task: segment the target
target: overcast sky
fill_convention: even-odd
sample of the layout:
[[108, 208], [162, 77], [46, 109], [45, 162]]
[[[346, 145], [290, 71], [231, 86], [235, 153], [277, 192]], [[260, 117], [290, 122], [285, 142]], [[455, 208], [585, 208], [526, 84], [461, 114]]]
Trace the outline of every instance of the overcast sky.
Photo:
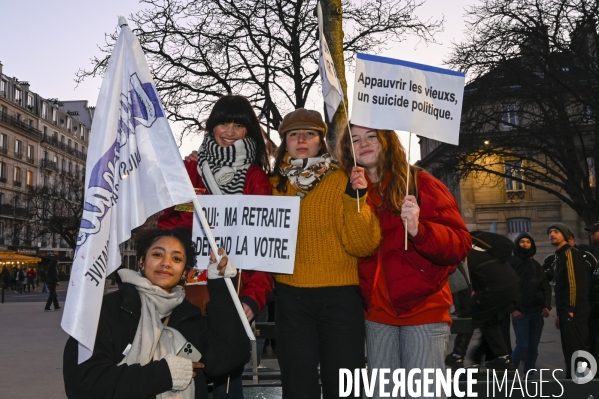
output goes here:
[[[101, 79], [88, 79], [77, 87], [74, 78], [78, 69], [90, 67], [90, 58], [101, 53], [96, 46], [104, 43], [104, 33], [114, 31], [118, 15], [126, 16], [146, 6], [135, 0], [103, 0], [99, 2], [76, 0], [1, 0], [0, 5], [2, 20], [0, 27], [0, 61], [3, 65], [3, 74], [30, 82], [31, 90], [46, 98], [57, 98], [61, 100], [88, 100], [90, 105], [95, 105], [101, 84]], [[422, 19], [445, 17], [445, 31], [435, 37], [440, 44], [427, 45], [415, 39], [410, 39], [386, 51], [380, 55], [441, 67], [450, 49], [451, 41], [460, 41], [463, 35], [465, 7], [475, 4], [477, 0], [427, 0], [417, 13]], [[184, 142], [180, 150], [184, 155], [197, 148], [197, 140]], [[412, 141], [412, 161], [419, 159], [417, 144]], [[317, 93], [312, 94], [313, 107], [322, 109]], [[347, 81], [351, 82], [355, 77], [348, 72]], [[352, 97], [350, 84], [348, 98]]]

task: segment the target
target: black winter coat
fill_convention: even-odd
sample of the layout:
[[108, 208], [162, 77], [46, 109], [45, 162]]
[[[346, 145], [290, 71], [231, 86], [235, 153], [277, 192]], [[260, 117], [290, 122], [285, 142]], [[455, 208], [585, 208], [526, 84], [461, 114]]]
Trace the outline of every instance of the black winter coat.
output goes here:
[[587, 246], [585, 255], [583, 253], [583, 257], [588, 264], [590, 268], [590, 281], [589, 298], [592, 309], [593, 317], [599, 317], [599, 247], [595, 247]]
[[575, 313], [590, 309], [588, 295], [590, 283], [589, 280], [589, 268], [585, 264], [584, 260], [580, 252], [567, 244], [556, 251], [556, 258], [555, 262], [556, 266], [555, 275], [555, 298], [558, 317], [559, 316], [570, 312]]
[[[519, 298], [514, 303], [516, 309], [525, 313], [536, 312], [541, 311], [544, 307], [551, 311], [551, 300], [552, 292], [546, 275], [541, 266], [536, 260], [532, 258], [536, 253], [536, 245], [534, 239], [527, 233], [520, 233], [514, 241], [514, 254], [509, 263], [517, 274], [520, 280], [519, 286], [520, 290]], [[532, 246], [528, 249], [523, 248], [518, 244], [522, 238], [526, 238], [530, 240]]]
[[56, 286], [59, 281], [58, 273], [57, 268], [55, 265], [50, 265], [47, 272], [46, 276], [46, 280], [47, 286]]
[[546, 276], [540, 264], [532, 258], [524, 259], [515, 256], [510, 260], [510, 264], [517, 274], [520, 280], [520, 297], [515, 303], [515, 308], [524, 313], [541, 311], [544, 307], [551, 311], [551, 299], [552, 291]]
[[[137, 289], [132, 284], [123, 284], [122, 289], [106, 295], [103, 299], [96, 340], [92, 357], [81, 364], [77, 365], [78, 343], [71, 336], [65, 346], [63, 374], [66, 393], [69, 398], [93, 399], [98, 398], [151, 398], [172, 388], [172, 379], [166, 360], [153, 361], [144, 366], [138, 364], [130, 365], [116, 365], [124, 359], [123, 351], [133, 340], [140, 320], [141, 302]], [[196, 370], [195, 385], [195, 398], [208, 398], [207, 385], [209, 380], [226, 375], [249, 360], [250, 350], [250, 343], [225, 283], [224, 279], [208, 280], [210, 301], [207, 305], [207, 316], [202, 316], [200, 309], [185, 300], [171, 313], [168, 325], [178, 331], [201, 352], [205, 369]]]

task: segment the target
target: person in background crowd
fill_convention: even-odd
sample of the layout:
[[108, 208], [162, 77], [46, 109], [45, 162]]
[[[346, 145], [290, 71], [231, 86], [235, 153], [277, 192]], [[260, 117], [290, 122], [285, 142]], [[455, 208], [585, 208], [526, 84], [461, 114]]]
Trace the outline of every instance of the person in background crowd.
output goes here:
[[58, 266], [58, 261], [52, 260], [48, 268], [47, 275], [47, 285], [49, 292], [48, 299], [46, 303], [45, 310], [46, 312], [52, 311], [51, 306], [53, 303], [54, 307], [54, 311], [61, 309], [57, 298], [56, 289], [59, 282], [57, 266]]
[[[453, 301], [447, 277], [456, 269], [456, 264], [465, 258], [471, 247], [471, 239], [454, 198], [443, 184], [425, 171], [408, 165], [406, 153], [395, 131], [380, 130], [354, 125], [339, 138], [338, 157], [346, 172], [351, 172], [353, 163], [352, 145], [359, 165], [365, 168], [368, 184], [368, 206], [379, 218], [382, 234], [381, 244], [377, 251], [359, 260], [360, 285], [366, 320], [367, 357], [369, 369], [409, 369], [443, 368], [451, 321], [449, 309]], [[404, 240], [407, 226], [408, 246], [406, 251]], [[379, 397], [379, 388], [375, 387], [375, 398]], [[408, 173], [410, 185], [406, 186]]]
[[41, 269], [40, 275], [40, 279], [42, 284], [42, 293], [48, 293], [47, 282], [47, 274], [46, 267], [42, 266]]
[[551, 299], [552, 295], [551, 288], [542, 267], [533, 257], [537, 251], [534, 239], [527, 233], [520, 233], [514, 241], [514, 255], [510, 260], [510, 264], [517, 274], [520, 280], [520, 297], [515, 303], [515, 309], [511, 314], [513, 327], [516, 338], [516, 344], [511, 357], [517, 369], [522, 361], [524, 365], [524, 372], [535, 369], [536, 360], [538, 355], [538, 347], [541, 337], [544, 324], [543, 318], [547, 318], [551, 309]]
[[19, 268], [17, 274], [18, 278], [17, 287], [17, 292], [20, 294], [24, 294], [25, 292], [26, 287], [27, 273], [25, 268], [23, 267], [24, 268]]
[[588, 299], [589, 283], [589, 271], [579, 251], [568, 244], [567, 238], [572, 237], [572, 233], [568, 226], [562, 223], [553, 223], [548, 227], [547, 231], [551, 244], [556, 247], [555, 270], [555, 297], [557, 312], [555, 324], [560, 331], [563, 352], [566, 365], [566, 378], [571, 378], [571, 355], [578, 350], [589, 351], [589, 337], [588, 320], [590, 313], [590, 307]]
[[[267, 140], [251, 105], [245, 97], [237, 95], [228, 95], [220, 98], [215, 104], [206, 123], [207, 132], [198, 152], [193, 152], [184, 162], [190, 179], [196, 191], [204, 195], [271, 195], [271, 189], [267, 174], [270, 170], [269, 153], [266, 144]], [[261, 311], [266, 304], [268, 295], [272, 290], [273, 278], [272, 274], [259, 271], [242, 271], [241, 276], [242, 288], [240, 294], [240, 300], [249, 323], [261, 315], [265, 319], [257, 321], [265, 321], [267, 314]], [[243, 364], [229, 376], [223, 376], [214, 382], [213, 398], [243, 399], [242, 375], [243, 371]], [[163, 212], [158, 221], [158, 228], [186, 227], [192, 229], [193, 207], [186, 211], [180, 207], [174, 207]], [[258, 353], [261, 354], [264, 340], [258, 340]], [[190, 286], [187, 294], [194, 289], [203, 289], [199, 286]]]
[[15, 290], [15, 292], [17, 292], [18, 282], [18, 274], [19, 270], [18, 267], [14, 267], [12, 268], [11, 277], [11, 290]]
[[26, 273], [27, 284], [27, 288], [28, 292], [31, 292], [31, 290], [35, 291], [35, 283], [36, 273], [33, 267], [31, 267]]
[[[453, 273], [461, 273], [467, 281], [468, 283], [466, 287], [456, 292], [452, 291], [452, 295], [454, 302], [457, 318], [472, 318], [472, 303], [471, 299], [472, 293], [472, 286], [470, 282], [470, 274], [467, 266], [467, 262], [463, 261], [458, 265], [458, 269]], [[445, 364], [455, 370], [464, 367], [464, 362], [472, 335], [473, 334], [457, 334], [455, 338], [453, 351], [448, 354], [445, 359]]]
[[[322, 384], [322, 398], [339, 398], [339, 369], [344, 368], [352, 370], [364, 368], [364, 319], [359, 291], [358, 257], [369, 256], [380, 243], [380, 230], [377, 218], [367, 204], [366, 181], [363, 168], [350, 168], [347, 172], [350, 177], [334, 163], [325, 143], [327, 127], [319, 112], [300, 108], [285, 116], [278, 130], [282, 142], [277, 151], [271, 183], [274, 196], [298, 196], [301, 200], [294, 273], [290, 275], [276, 274], [276, 338], [283, 390], [283, 398], [321, 398], [318, 369], [319, 365]], [[358, 200], [362, 211], [358, 213]]]
[[[78, 343], [72, 336], [65, 345], [63, 373], [66, 394], [70, 399], [119, 398], [168, 398], [189, 399], [208, 398], [208, 381], [232, 371], [249, 358], [250, 347], [248, 338], [222, 276], [227, 271], [233, 269], [225, 255], [218, 265], [212, 252], [208, 275], [208, 287], [211, 299], [207, 306], [209, 316], [204, 316], [199, 309], [184, 299], [185, 294], [180, 286], [185, 283], [186, 275], [196, 263], [195, 249], [188, 229], [179, 228], [170, 230], [153, 229], [136, 238], [140, 272], [121, 268], [118, 273], [123, 283], [122, 289], [104, 296], [92, 357], [78, 365]], [[201, 354], [201, 362], [194, 362], [179, 353], [188, 342]]]
[[597, 258], [594, 253], [594, 249], [591, 245], [583, 244], [577, 244], [577, 239], [572, 232], [572, 236], [567, 240], [569, 246], [578, 249], [582, 256], [584, 262], [589, 271], [589, 275], [593, 274], [593, 270], [597, 262]]
[[8, 267], [4, 266], [1, 273], [2, 279], [3, 289], [6, 290], [10, 289], [10, 283], [11, 277]]
[[[589, 318], [590, 353], [599, 361], [599, 262], [595, 261], [595, 265], [591, 270], [591, 274], [589, 298], [591, 307], [591, 314]], [[594, 224], [584, 228], [588, 232], [592, 254], [595, 259], [599, 259], [599, 220]]]
[[[483, 335], [482, 349], [478, 349], [479, 353], [475, 355], [475, 362], [480, 362], [483, 352], [490, 352], [486, 357], [486, 367], [499, 370], [515, 370], [516, 368], [510, 357], [511, 350], [502, 330], [502, 323], [514, 309], [514, 301], [518, 299], [519, 281], [517, 274], [508, 264], [512, 252], [513, 242], [507, 238], [495, 233], [479, 231], [472, 231], [472, 251], [468, 254], [467, 262], [472, 284], [472, 317], [473, 329], [480, 328]], [[454, 352], [446, 358], [446, 364], [455, 368], [456, 361], [453, 357], [462, 358], [458, 367], [463, 367], [463, 358], [473, 334], [470, 333], [456, 336]]]

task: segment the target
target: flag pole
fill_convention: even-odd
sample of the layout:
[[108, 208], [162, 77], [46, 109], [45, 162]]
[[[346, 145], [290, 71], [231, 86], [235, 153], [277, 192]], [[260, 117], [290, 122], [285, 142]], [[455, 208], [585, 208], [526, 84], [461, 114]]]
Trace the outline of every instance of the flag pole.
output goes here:
[[[220, 257], [218, 254], [218, 248], [209, 225], [202, 210], [202, 208], [197, 195], [193, 197], [194, 210], [194, 214], [197, 215], [211, 247], [218, 263], [220, 261]], [[251, 341], [256, 339], [252, 331], [244, 311], [240, 302], [235, 288], [230, 278], [224, 278], [224, 279], [232, 298], [247, 335]]]
[[[348, 129], [348, 133], [350, 136], [350, 141], [351, 145], [354, 164], [355, 168], [357, 165], [355, 153], [351, 139], [351, 130], [349, 122], [349, 115], [347, 111], [345, 104], [345, 100], [346, 96], [344, 94], [338, 77], [334, 65], [333, 66], [333, 71], [339, 87], [339, 90], [341, 90], [342, 100], [344, 110], [346, 117], [346, 121]], [[317, 3], [317, 16], [319, 28], [319, 35], [323, 38], [320, 41], [320, 53], [323, 54], [324, 52], [323, 48], [323, 43], [327, 41], [324, 37], [322, 10], [319, 0]], [[356, 190], [356, 194], [358, 213], [360, 213], [360, 198], [358, 190]], [[334, 114], [330, 116], [332, 120], [334, 118]], [[325, 104], [325, 113], [328, 114], [326, 108]], [[319, 64], [321, 58], [319, 56]], [[324, 99], [326, 104], [326, 97], [325, 99]], [[323, 94], [324, 97], [324, 91]], [[351, 179], [351, 173], [350, 176]]]
[[[408, 145], [407, 158], [407, 166], [406, 187], [406, 197], [409, 193], [410, 170], [410, 159], [411, 141], [412, 133], [410, 130], [409, 135]], [[409, 250], [408, 249], [408, 236], [407, 223], [407, 219], [403, 219], [405, 235], [404, 246], [405, 251]]]
[[[345, 99], [342, 99], [342, 102], [343, 106], [346, 117], [346, 121], [348, 130], [348, 134], [350, 139], [350, 146], [352, 150], [352, 154], [355, 168], [357, 165], [355, 151], [352, 140], [351, 139], [351, 129], [349, 121], [349, 115], [346, 108], [345, 103]], [[360, 199], [358, 190], [356, 190], [356, 194], [357, 202], [358, 213], [360, 213]]]

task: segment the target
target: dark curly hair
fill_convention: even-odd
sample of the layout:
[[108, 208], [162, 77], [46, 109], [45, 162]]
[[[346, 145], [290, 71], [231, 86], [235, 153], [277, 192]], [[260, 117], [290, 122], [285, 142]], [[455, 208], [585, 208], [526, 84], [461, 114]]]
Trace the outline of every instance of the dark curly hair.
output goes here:
[[184, 273], [187, 272], [196, 265], [196, 248], [192, 238], [191, 232], [188, 228], [180, 227], [179, 228], [169, 229], [160, 229], [156, 228], [144, 231], [136, 236], [135, 240], [137, 247], [137, 256], [139, 259], [147, 257], [146, 254], [152, 244], [162, 237], [172, 237], [178, 239], [185, 249], [186, 263]]

